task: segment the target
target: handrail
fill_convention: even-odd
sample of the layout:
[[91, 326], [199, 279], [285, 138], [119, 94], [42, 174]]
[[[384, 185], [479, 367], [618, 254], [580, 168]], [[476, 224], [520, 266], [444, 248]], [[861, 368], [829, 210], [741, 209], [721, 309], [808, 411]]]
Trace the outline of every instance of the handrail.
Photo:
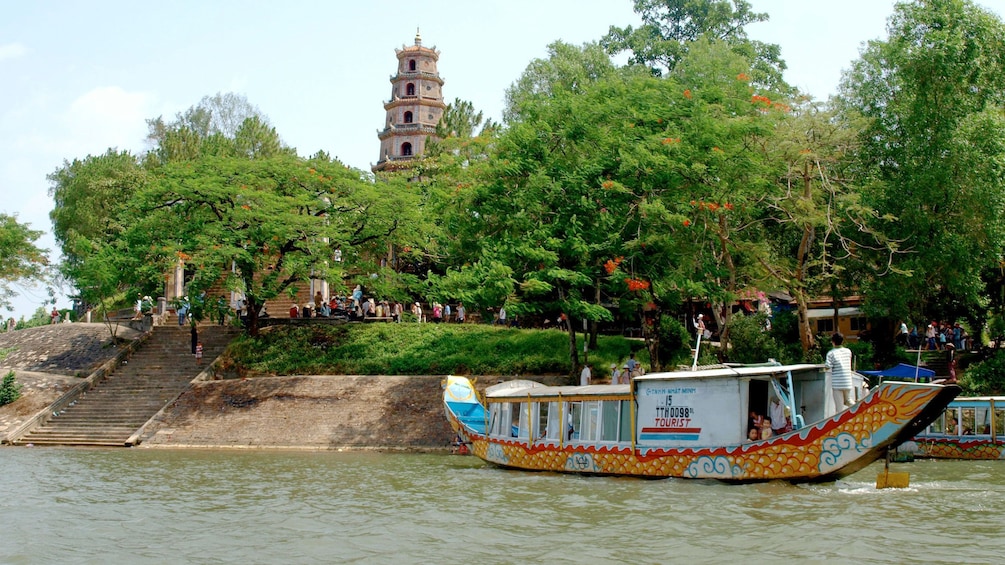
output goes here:
[[775, 379], [770, 379], [776, 394], [782, 401], [785, 405], [789, 407], [794, 429], [798, 429], [805, 426], [805, 421], [802, 415], [796, 411], [795, 406], [793, 385], [791, 371], [786, 371], [786, 383], [789, 394], [782, 390]]

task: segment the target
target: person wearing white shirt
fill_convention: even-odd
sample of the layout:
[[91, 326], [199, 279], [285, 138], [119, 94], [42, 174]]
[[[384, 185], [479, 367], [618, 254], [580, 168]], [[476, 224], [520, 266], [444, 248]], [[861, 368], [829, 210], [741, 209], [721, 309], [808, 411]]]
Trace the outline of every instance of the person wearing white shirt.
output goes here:
[[830, 338], [834, 346], [827, 354], [825, 362], [827, 370], [831, 371], [831, 379], [836, 411], [840, 411], [853, 404], [855, 397], [853, 390], [852, 370], [851, 366], [852, 356], [851, 350], [843, 346], [844, 336], [836, 331]]

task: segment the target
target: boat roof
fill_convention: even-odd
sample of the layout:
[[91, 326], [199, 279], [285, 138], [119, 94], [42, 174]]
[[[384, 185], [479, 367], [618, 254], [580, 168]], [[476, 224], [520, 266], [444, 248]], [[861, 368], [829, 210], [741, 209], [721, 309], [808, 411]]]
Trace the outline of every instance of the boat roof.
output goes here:
[[[607, 384], [580, 386], [547, 386], [535, 381], [521, 380], [503, 381], [485, 390], [486, 398], [499, 399], [505, 398], [593, 396], [626, 396], [631, 394], [631, 384]], [[826, 367], [821, 364], [797, 364], [789, 365], [735, 366], [690, 371], [662, 372], [633, 377], [634, 381], [658, 381], [719, 378], [751, 378], [762, 377], [767, 378], [781, 376], [790, 371], [794, 373], [808, 371], [818, 372]]]
[[983, 396], [981, 397], [958, 397], [950, 402], [949, 407], [961, 406], [969, 403], [974, 404], [984, 403], [987, 404], [992, 400], [996, 402], [1005, 402], [1005, 396]]
[[773, 377], [790, 372], [818, 371], [823, 370], [826, 366], [822, 364], [795, 364], [791, 365], [728, 366], [709, 369], [654, 373], [638, 376], [635, 380], [674, 380], [704, 378], [702, 379], [715, 378], [760, 377]]
[[631, 386], [627, 384], [609, 385], [565, 386], [548, 386], [535, 383], [539, 386], [515, 387], [510, 387], [493, 390], [486, 390], [486, 396], [492, 398], [537, 397], [580, 396], [600, 396], [629, 395]]

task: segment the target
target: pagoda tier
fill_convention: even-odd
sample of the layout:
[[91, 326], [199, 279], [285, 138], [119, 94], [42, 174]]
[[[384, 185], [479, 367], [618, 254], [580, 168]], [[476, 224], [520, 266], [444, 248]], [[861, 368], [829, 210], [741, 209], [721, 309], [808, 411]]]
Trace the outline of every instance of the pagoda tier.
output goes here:
[[390, 77], [392, 88], [390, 100], [384, 103], [386, 115], [384, 128], [376, 133], [381, 143], [378, 163], [372, 167], [373, 172], [407, 168], [408, 162], [424, 154], [429, 138], [438, 139], [435, 128], [441, 119], [446, 106], [443, 100], [442, 91], [443, 80], [437, 72], [438, 51], [422, 46], [418, 30], [413, 45], [395, 49], [398, 62], [397, 73]]

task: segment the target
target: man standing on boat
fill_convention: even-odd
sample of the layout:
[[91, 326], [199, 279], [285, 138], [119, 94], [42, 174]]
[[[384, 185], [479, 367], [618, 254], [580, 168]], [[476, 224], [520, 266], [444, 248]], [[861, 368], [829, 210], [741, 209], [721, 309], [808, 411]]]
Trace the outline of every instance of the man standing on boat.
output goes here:
[[854, 403], [853, 385], [851, 364], [852, 358], [851, 350], [843, 346], [844, 336], [836, 331], [830, 338], [834, 347], [827, 353], [825, 364], [827, 368], [831, 373], [831, 379], [836, 411], [840, 411], [850, 406]]

